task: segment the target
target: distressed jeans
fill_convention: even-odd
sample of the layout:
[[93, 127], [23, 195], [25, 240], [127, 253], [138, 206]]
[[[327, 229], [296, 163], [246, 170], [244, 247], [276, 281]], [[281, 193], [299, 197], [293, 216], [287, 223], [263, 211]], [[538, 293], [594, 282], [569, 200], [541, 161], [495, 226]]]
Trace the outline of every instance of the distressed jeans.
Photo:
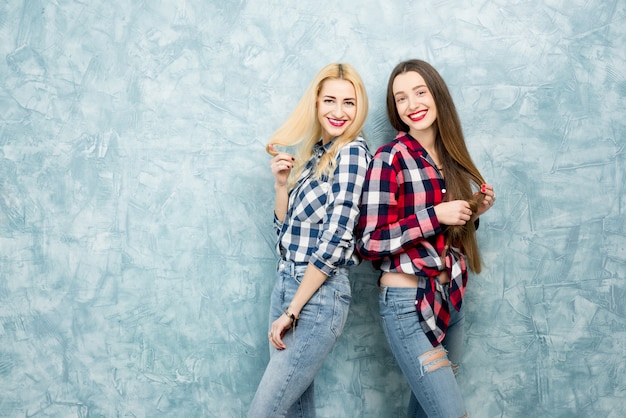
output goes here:
[[[342, 332], [347, 318], [351, 295], [348, 273], [348, 269], [344, 267], [331, 274], [302, 309], [296, 329], [289, 329], [283, 337], [286, 349], [277, 351], [270, 343], [270, 359], [248, 412], [248, 418], [315, 417], [314, 386], [314, 378]], [[281, 260], [278, 267], [277, 280], [272, 293], [269, 324], [281, 316], [296, 293], [308, 264], [295, 263]]]
[[387, 287], [382, 286], [379, 298], [379, 306], [382, 326], [393, 354], [411, 388], [412, 393], [407, 412], [407, 417], [412, 418], [438, 417], [443, 418], [460, 418], [466, 414], [465, 408], [459, 387], [453, 370], [460, 362], [464, 332], [464, 316], [463, 309], [459, 312], [452, 308], [449, 326], [443, 343], [437, 347], [433, 347], [420, 325], [415, 305], [416, 289]]

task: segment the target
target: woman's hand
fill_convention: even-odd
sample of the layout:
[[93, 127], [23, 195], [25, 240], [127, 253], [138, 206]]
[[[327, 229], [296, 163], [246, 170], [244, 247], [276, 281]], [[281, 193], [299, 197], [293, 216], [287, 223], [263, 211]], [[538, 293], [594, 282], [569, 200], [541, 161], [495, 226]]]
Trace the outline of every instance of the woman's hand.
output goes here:
[[281, 316], [272, 323], [268, 337], [271, 344], [278, 350], [282, 350], [286, 348], [286, 345], [283, 343], [282, 338], [286, 331], [292, 327], [292, 320], [286, 314], [282, 314]]
[[[483, 200], [479, 202], [479, 205], [476, 212], [475, 217], [477, 217], [481, 215], [491, 208], [495, 202], [496, 198], [494, 193], [493, 186], [488, 184], [482, 184], [481, 187], [480, 193], [483, 193], [485, 196]], [[475, 195], [480, 194], [477, 191]]]
[[440, 224], [449, 225], [464, 225], [471, 219], [472, 211], [468, 202], [464, 200], [454, 200], [449, 202], [444, 202], [434, 206], [435, 213]]
[[271, 152], [275, 154], [271, 160], [270, 164], [271, 170], [275, 178], [275, 187], [285, 187], [295, 160], [293, 156], [287, 153], [281, 152], [276, 151], [275, 146], [271, 144], [267, 146]]

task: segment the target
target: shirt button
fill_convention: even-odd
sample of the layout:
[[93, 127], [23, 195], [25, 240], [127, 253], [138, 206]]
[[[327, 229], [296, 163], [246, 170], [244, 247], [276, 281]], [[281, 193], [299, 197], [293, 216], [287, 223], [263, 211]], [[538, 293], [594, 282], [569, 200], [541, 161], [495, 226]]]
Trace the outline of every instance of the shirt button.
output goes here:
[[279, 270], [284, 270], [285, 266], [284, 262], [283, 264], [282, 262], [279, 267], [281, 269]]
[[444, 194], [446, 193], [446, 189], [444, 187], [442, 190], [443, 195]]

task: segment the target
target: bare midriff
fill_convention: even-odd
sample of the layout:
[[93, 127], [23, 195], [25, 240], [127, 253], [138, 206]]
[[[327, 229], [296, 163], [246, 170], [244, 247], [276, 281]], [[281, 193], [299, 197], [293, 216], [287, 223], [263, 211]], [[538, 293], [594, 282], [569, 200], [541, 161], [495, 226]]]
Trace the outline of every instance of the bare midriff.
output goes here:
[[[380, 285], [389, 287], [410, 288], [417, 288], [418, 284], [418, 276], [411, 274], [404, 273], [398, 272], [386, 272], [381, 275], [380, 281]], [[448, 273], [446, 271], [442, 271], [438, 276], [438, 280], [440, 284], [446, 284], [450, 281]]]

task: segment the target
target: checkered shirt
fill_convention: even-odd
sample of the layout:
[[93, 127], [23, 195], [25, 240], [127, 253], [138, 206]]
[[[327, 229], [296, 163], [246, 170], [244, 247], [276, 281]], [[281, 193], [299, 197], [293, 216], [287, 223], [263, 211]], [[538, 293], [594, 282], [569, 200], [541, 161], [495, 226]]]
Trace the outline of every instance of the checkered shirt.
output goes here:
[[[371, 162], [367, 173], [362, 196], [360, 217], [357, 229], [357, 248], [362, 258], [371, 260], [374, 267], [384, 272], [402, 272], [419, 276], [416, 303], [420, 324], [434, 347], [444, 339], [450, 318], [449, 305], [460, 310], [467, 280], [466, 257], [453, 247], [447, 248], [443, 228], [439, 223], [435, 213], [434, 206], [444, 201], [446, 191], [444, 180], [432, 159], [418, 141], [401, 131], [392, 142], [379, 148]], [[449, 292], [444, 290], [436, 278], [445, 268], [450, 276]]]
[[314, 177], [315, 168], [323, 155], [330, 148], [332, 141], [324, 146], [321, 141], [313, 147], [313, 155], [305, 166], [298, 180], [289, 194], [288, 210], [283, 223], [274, 216], [274, 226], [278, 236], [277, 251], [282, 258], [296, 262], [309, 262], [327, 275], [333, 272], [338, 266], [358, 265], [360, 259], [355, 249], [354, 229], [359, 215], [358, 204], [371, 154], [364, 139], [359, 137], [340, 150], [336, 158], [337, 163], [332, 177], [324, 176], [318, 179]]

